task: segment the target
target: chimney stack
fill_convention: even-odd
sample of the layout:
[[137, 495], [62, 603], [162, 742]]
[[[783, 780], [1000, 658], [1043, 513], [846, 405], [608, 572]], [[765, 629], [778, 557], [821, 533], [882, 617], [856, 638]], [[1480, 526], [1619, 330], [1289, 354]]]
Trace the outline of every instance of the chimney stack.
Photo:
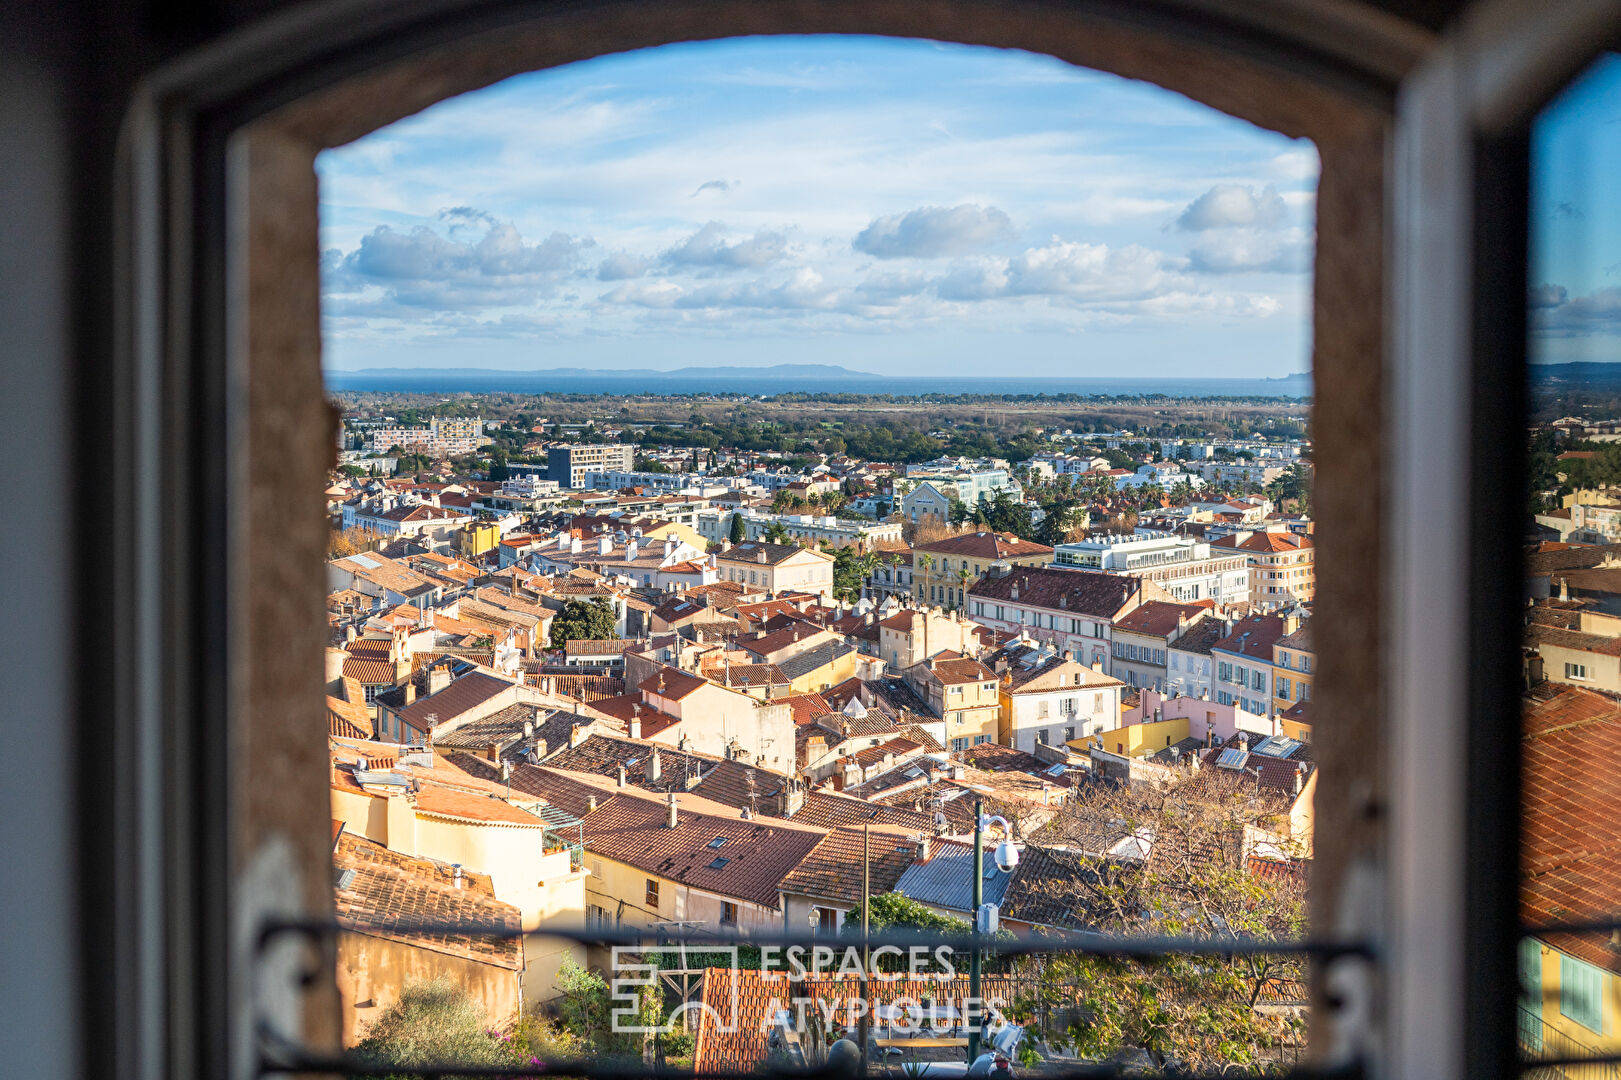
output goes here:
[[661, 761], [658, 748], [654, 748], [652, 752], [647, 771], [647, 776], [650, 782], [656, 782], [660, 779], [661, 771]]
[[593, 793], [588, 795], [587, 802], [587, 814], [594, 812], [597, 808], [597, 795]]
[[627, 775], [625, 767], [621, 765], [618, 769], [617, 780], [617, 786], [622, 789], [627, 786]]
[[451, 677], [448, 665], [438, 665], [429, 669], [427, 677], [427, 694], [430, 696], [439, 692], [450, 685]]
[[416, 699], [416, 686], [414, 680], [408, 680], [404, 685], [403, 689], [404, 695], [404, 705], [408, 707], [414, 703]]
[[668, 796], [668, 827], [674, 830], [678, 825], [678, 810], [676, 793], [672, 791]]
[[453, 876], [453, 886], [458, 889], [464, 888], [464, 881], [463, 877], [462, 864], [458, 863], [452, 863]]

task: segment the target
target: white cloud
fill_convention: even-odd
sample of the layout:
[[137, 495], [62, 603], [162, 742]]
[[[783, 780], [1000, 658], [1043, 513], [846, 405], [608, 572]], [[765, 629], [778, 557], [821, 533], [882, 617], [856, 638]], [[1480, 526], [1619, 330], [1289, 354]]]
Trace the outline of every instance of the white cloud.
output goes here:
[[1190, 203], [1176, 221], [1177, 227], [1185, 231], [1200, 231], [1223, 228], [1242, 227], [1275, 228], [1287, 224], [1287, 210], [1284, 201], [1272, 185], [1259, 189], [1236, 184], [1217, 184]]
[[1529, 303], [1532, 328], [1543, 335], [1561, 337], [1579, 337], [1597, 334], [1621, 334], [1621, 287], [1611, 286], [1583, 295], [1572, 297], [1564, 286], [1545, 284], [1530, 289]]
[[982, 250], [1013, 235], [1012, 221], [1007, 214], [995, 207], [965, 204], [950, 208], [926, 206], [905, 213], [876, 218], [853, 239], [852, 246], [856, 251], [880, 258], [953, 256]]
[[756, 269], [781, 260], [787, 256], [787, 238], [780, 232], [761, 230], [748, 239], [729, 244], [724, 241], [725, 227], [717, 222], [709, 222], [681, 243], [666, 251], [662, 258], [665, 263], [676, 266]]
[[[513, 225], [491, 222], [477, 241], [463, 241], [442, 235], [423, 225], [402, 233], [382, 225], [363, 237], [355, 249], [347, 253], [329, 252], [324, 259], [325, 287], [330, 297], [382, 299], [404, 307], [468, 311], [531, 302], [554, 291], [558, 283], [578, 266], [581, 250], [592, 245], [592, 240], [554, 232], [539, 243], [526, 243]], [[462, 220], [468, 220], [469, 208], [460, 208]]]
[[1312, 238], [1304, 229], [1293, 229], [1275, 232], [1252, 229], [1228, 229], [1209, 232], [1189, 253], [1190, 268], [1199, 272], [1216, 274], [1250, 272], [1302, 273], [1310, 269], [1313, 252]]
[[655, 265], [653, 260], [639, 257], [626, 253], [615, 253], [609, 255], [599, 263], [596, 276], [598, 280], [606, 282], [626, 280], [642, 276]]

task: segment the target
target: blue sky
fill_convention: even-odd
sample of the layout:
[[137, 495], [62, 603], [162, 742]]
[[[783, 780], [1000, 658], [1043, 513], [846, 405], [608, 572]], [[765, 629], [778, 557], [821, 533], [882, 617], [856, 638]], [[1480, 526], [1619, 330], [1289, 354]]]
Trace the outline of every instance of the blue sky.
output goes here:
[[1258, 129], [1165, 91], [1027, 53], [876, 38], [758, 38], [669, 46], [532, 73], [439, 105], [320, 157], [326, 359], [327, 367], [662, 368], [716, 364], [832, 363], [887, 374], [1269, 377], [1307, 370], [1316, 155], [1312, 144]]
[[1609, 53], [1595, 64], [1540, 115], [1533, 129], [1531, 219], [1531, 355], [1533, 362], [1614, 361], [1621, 359], [1621, 199], [1621, 57]]

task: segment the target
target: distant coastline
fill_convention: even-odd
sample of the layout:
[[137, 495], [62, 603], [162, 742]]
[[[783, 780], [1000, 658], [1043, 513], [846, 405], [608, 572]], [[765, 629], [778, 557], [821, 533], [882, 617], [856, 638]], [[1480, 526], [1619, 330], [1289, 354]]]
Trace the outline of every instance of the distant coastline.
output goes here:
[[327, 372], [327, 386], [333, 390], [433, 393], [537, 393], [638, 395], [743, 394], [758, 396], [811, 393], [912, 396], [935, 395], [1068, 395], [1110, 397], [1162, 396], [1171, 398], [1258, 397], [1309, 399], [1313, 385], [1308, 374], [1271, 378], [1113, 378], [889, 376], [851, 370], [835, 365], [779, 365], [770, 367], [691, 367], [673, 370], [560, 368], [524, 371], [470, 368], [384, 368]]

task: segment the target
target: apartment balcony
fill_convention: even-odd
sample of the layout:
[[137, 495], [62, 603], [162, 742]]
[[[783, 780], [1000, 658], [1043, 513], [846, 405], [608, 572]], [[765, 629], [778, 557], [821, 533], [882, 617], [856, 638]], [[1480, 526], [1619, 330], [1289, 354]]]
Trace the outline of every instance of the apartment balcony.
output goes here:
[[[1528, 1010], [1521, 1008], [1517, 1010], [1519, 1047], [1528, 1064], [1522, 1075], [1527, 1080], [1621, 1080], [1621, 1061], [1596, 1061], [1590, 1064], [1572, 1063], [1571, 1059], [1604, 1056], [1606, 1052], [1575, 1039]], [[1539, 1065], [1533, 1064], [1540, 1059], [1559, 1060], [1562, 1064]]]

